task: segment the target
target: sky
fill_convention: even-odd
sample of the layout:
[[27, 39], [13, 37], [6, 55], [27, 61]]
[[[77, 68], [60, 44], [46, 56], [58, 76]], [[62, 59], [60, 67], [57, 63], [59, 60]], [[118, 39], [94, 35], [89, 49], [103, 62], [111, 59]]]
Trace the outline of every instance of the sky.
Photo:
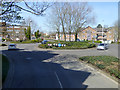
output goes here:
[[[117, 22], [118, 18], [118, 2], [88, 2], [88, 6], [89, 5], [92, 7], [94, 15], [96, 20], [95, 24], [89, 25], [90, 26], [94, 28], [95, 26], [96, 28], [98, 24], [101, 24], [103, 26], [113, 26], [116, 20]], [[49, 27], [48, 27], [47, 23], [48, 17], [47, 17], [49, 13], [50, 9], [51, 8], [47, 9], [47, 11], [45, 11], [45, 14], [47, 15], [43, 16], [37, 16], [23, 11], [22, 13], [21, 13], [24, 18], [31, 17], [37, 24], [39, 28], [40, 26], [40, 31], [43, 31], [48, 33], [49, 32], [54, 31]]]

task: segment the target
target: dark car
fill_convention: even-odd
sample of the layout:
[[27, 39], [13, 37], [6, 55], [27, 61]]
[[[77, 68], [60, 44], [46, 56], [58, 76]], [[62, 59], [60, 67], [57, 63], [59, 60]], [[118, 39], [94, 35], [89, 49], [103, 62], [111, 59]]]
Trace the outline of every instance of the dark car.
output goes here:
[[46, 40], [44, 40], [40, 43], [43, 44], [47, 44], [45, 43], [49, 41]]
[[79, 40], [81, 39], [77, 39], [77, 42], [81, 41]]

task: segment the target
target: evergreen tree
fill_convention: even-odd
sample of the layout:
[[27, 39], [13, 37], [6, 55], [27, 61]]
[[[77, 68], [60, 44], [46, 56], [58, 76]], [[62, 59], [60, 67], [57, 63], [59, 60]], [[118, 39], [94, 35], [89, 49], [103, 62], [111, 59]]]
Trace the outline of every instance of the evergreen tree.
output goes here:
[[97, 28], [102, 28], [102, 25], [100, 24], [98, 24]]
[[28, 30], [24, 29], [25, 35], [27, 39], [27, 40], [31, 40], [31, 27], [29, 25], [27, 29]]
[[40, 32], [39, 31], [38, 29], [36, 33], [35, 31], [35, 37], [38, 38], [42, 35], [38, 33]]

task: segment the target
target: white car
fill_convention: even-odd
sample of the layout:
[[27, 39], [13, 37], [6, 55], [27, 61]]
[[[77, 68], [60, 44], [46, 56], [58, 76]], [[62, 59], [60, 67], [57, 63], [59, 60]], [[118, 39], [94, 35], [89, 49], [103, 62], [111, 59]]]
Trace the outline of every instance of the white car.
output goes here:
[[8, 49], [9, 50], [17, 49], [16, 46], [16, 44], [9, 44]]
[[108, 49], [108, 44], [101, 43], [101, 45], [100, 43], [97, 47], [97, 50], [104, 50]]

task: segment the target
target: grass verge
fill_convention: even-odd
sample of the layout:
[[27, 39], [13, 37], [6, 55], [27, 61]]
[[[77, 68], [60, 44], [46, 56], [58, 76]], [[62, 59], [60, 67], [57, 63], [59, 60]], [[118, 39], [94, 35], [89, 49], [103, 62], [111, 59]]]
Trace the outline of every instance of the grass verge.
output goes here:
[[2, 58], [2, 82], [3, 84], [7, 76], [9, 68], [9, 62], [6, 56], [2, 55], [0, 55], [0, 58]]
[[78, 58], [83, 61], [91, 64], [104, 71], [108, 73], [112, 76], [118, 79], [120, 79], [120, 69], [118, 67], [120, 66], [118, 62], [120, 61], [120, 59], [117, 58], [112, 56], [86, 56]]

